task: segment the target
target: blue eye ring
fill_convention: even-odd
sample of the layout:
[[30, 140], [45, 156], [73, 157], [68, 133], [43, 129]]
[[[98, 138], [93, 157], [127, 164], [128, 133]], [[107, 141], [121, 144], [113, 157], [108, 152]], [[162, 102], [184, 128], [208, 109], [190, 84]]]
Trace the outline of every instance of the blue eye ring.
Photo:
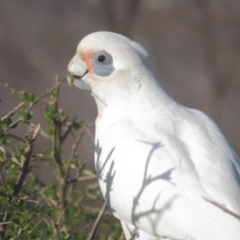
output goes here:
[[95, 54], [93, 58], [93, 69], [95, 74], [99, 76], [104, 77], [111, 75], [115, 69], [114, 68], [113, 63], [113, 59], [111, 55], [111, 54], [104, 50], [102, 50], [100, 51], [95, 53]]

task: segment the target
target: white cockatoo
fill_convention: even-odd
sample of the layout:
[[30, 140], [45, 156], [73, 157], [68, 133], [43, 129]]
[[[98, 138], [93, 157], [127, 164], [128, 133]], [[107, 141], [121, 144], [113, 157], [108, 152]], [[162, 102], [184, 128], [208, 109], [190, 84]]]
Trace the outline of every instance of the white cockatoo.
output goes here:
[[96, 120], [95, 149], [95, 165], [102, 194], [110, 210], [121, 222], [126, 239], [151, 240], [165, 239], [178, 240], [240, 240], [240, 221], [238, 217], [240, 213], [240, 161], [214, 122], [203, 113], [197, 110], [187, 108], [177, 103], [165, 92], [158, 79], [147, 63], [146, 58], [148, 53], [141, 45], [119, 34], [108, 32], [96, 32], [85, 37], [78, 45], [76, 54], [68, 64], [69, 80], [78, 87], [90, 91], [96, 102], [98, 110], [98, 116]]

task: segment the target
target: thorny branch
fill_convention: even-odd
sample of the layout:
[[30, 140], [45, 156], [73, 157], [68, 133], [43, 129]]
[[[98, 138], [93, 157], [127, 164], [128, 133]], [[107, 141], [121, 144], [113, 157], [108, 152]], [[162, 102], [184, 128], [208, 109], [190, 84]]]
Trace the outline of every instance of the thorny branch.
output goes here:
[[[31, 102], [26, 110], [28, 112], [39, 102], [43, 100], [47, 96], [51, 94], [54, 100], [45, 100], [57, 115], [51, 119], [50, 126], [53, 131], [53, 136], [45, 131], [40, 131], [40, 127], [31, 122], [27, 122], [31, 133], [34, 130], [32, 137], [26, 136], [18, 136], [12, 133], [4, 132], [6, 136], [13, 138], [25, 144], [24, 159], [19, 161], [13, 156], [7, 155], [3, 163], [14, 163], [21, 167], [21, 173], [14, 187], [13, 192], [9, 198], [9, 203], [12, 207], [19, 199], [24, 202], [28, 202], [36, 205], [38, 201], [34, 201], [28, 198], [20, 199], [20, 193], [26, 182], [27, 173], [37, 183], [33, 188], [32, 194], [36, 194], [43, 199], [45, 206], [50, 212], [55, 211], [53, 217], [43, 216], [37, 216], [35, 212], [29, 219], [29, 223], [22, 227], [22, 231], [19, 236], [23, 237], [26, 232], [39, 227], [39, 225], [46, 224], [52, 229], [52, 239], [60, 239], [61, 235], [72, 233], [67, 224], [69, 223], [69, 208], [68, 204], [74, 193], [76, 183], [82, 181], [96, 180], [96, 175], [89, 170], [84, 170], [87, 162], [82, 162], [80, 166], [77, 162], [78, 158], [77, 150], [86, 131], [94, 143], [94, 140], [89, 128], [93, 124], [85, 123], [80, 123], [80, 130], [77, 135], [74, 145], [72, 147], [68, 162], [65, 163], [62, 157], [62, 146], [67, 138], [73, 131], [77, 129], [75, 120], [68, 122], [62, 111], [59, 108], [59, 99], [60, 85], [64, 80], [56, 79], [56, 84], [41, 97]], [[48, 186], [36, 178], [33, 173], [29, 172], [31, 160], [45, 159], [48, 162], [53, 162], [56, 170], [57, 190], [54, 197], [48, 196], [45, 190]], [[10, 229], [15, 218], [13, 216], [14, 212], [11, 207], [7, 207], [1, 220], [0, 225], [0, 239], [4, 239], [9, 235]], [[52, 151], [49, 149], [49, 155], [41, 153], [32, 154], [35, 141], [40, 134], [45, 137], [51, 140], [53, 144]], [[92, 239], [104, 214], [110, 214], [107, 210], [105, 213], [106, 205], [105, 202], [89, 234], [88, 239]], [[19, 110], [25, 104], [21, 103], [11, 111], [4, 116], [1, 120], [9, 118]], [[78, 198], [78, 203], [82, 205], [82, 201], [87, 197], [96, 197], [94, 194], [86, 192], [83, 197]], [[99, 212], [99, 209], [83, 205], [84, 212]], [[26, 92], [14, 90], [7, 85], [5, 87], [13, 94], [21, 95]], [[7, 189], [8, 185], [4, 178], [4, 173], [0, 170], [0, 177], [3, 184], [3, 188]], [[9, 125], [7, 131], [23, 120], [19, 118]], [[91, 185], [91, 191], [95, 191], [98, 187], [97, 183], [94, 189]], [[72, 169], [77, 172], [72, 175]], [[35, 224], [32, 226], [33, 219]], [[35, 219], [40, 218], [36, 222]]]
[[[51, 88], [43, 95], [36, 101], [30, 103], [27, 109], [27, 112], [31, 112], [30, 111], [37, 103], [41, 101], [53, 91], [57, 88], [66, 80], [65, 78], [61, 79], [60, 79], [57, 77], [56, 77], [58, 80], [55, 85]], [[16, 94], [20, 95], [24, 93], [24, 91], [18, 91], [8, 86], [10, 85], [7, 84], [0, 84], [0, 87], [3, 87], [9, 90], [11, 94]], [[10, 112], [11, 115], [7, 117], [9, 117], [17, 112], [24, 104], [20, 103], [17, 107]], [[10, 129], [17, 124], [22, 121], [22, 118], [18, 118], [17, 120], [10, 124], [8, 129]], [[6, 117], [3, 118], [6, 119]], [[18, 108], [17, 110], [15, 109]], [[11, 113], [12, 111], [12, 115]]]
[[[66, 187], [67, 187], [64, 180], [64, 173], [62, 161], [61, 156], [61, 146], [62, 144], [61, 139], [62, 123], [60, 119], [54, 119], [54, 127], [53, 125], [54, 130], [53, 149], [53, 160], [56, 166], [57, 173], [58, 187], [58, 194], [60, 206], [60, 211], [62, 215], [63, 212], [63, 222], [65, 222], [67, 218], [66, 214], [67, 214], [65, 210], [67, 205], [66, 192]], [[60, 86], [58, 77], [56, 77], [56, 84], [55, 95], [56, 93], [54, 105], [55, 112], [59, 114], [59, 103], [58, 105], [59, 98]]]
[[[24, 159], [22, 168], [21, 173], [19, 179], [14, 188], [14, 190], [12, 194], [10, 200], [9, 198], [10, 203], [10, 205], [14, 198], [18, 197], [19, 194], [24, 184], [26, 177], [29, 172], [30, 163], [33, 150], [35, 142], [41, 130], [40, 125], [38, 125], [33, 134], [31, 138], [26, 138], [26, 144], [25, 159]], [[11, 218], [12, 213], [10, 209], [7, 209], [4, 215], [3, 222], [9, 222]], [[7, 232], [8, 226], [8, 224], [4, 224], [6, 225], [3, 225], [3, 230], [4, 231], [0, 232], [1, 239], [4, 239]]]
[[41, 130], [40, 125], [40, 123], [35, 130], [32, 137], [29, 139], [27, 139], [26, 146], [26, 154], [25, 159], [23, 163], [22, 171], [19, 179], [14, 189], [13, 196], [13, 197], [17, 197], [20, 192], [21, 189], [23, 185], [27, 174], [28, 174], [29, 170], [30, 162], [33, 150], [34, 145], [37, 138]]
[[71, 168], [72, 161], [73, 161], [76, 154], [76, 152], [82, 139], [86, 129], [89, 126], [86, 124], [84, 124], [81, 129], [81, 130], [73, 147], [72, 146], [72, 151], [71, 155], [69, 159], [70, 159], [68, 163], [64, 178], [64, 179], [66, 183], [67, 179], [69, 172]]
[[8, 133], [7, 136], [8, 136], [24, 143], [27, 141], [24, 139], [24, 138], [10, 133]]
[[15, 113], [23, 107], [24, 103], [22, 101], [20, 104], [15, 107], [8, 113], [0, 119], [0, 121], [3, 121], [15, 114]]
[[97, 219], [96, 219], [94, 224], [88, 236], [87, 240], [92, 240], [97, 229], [102, 217], [103, 217], [103, 215], [107, 207], [107, 205], [105, 201], [101, 209], [101, 210], [98, 215]]

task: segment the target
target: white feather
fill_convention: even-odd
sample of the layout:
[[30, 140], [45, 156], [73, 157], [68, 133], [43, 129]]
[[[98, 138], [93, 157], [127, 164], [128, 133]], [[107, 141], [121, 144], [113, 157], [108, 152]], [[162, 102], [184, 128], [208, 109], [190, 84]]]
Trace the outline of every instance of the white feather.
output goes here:
[[140, 240], [176, 239], [207, 240], [235, 240], [240, 239], [240, 220], [210, 202], [214, 202], [235, 213], [240, 215], [240, 174], [239, 159], [228, 144], [223, 135], [215, 123], [202, 113], [196, 110], [186, 108], [178, 104], [164, 91], [155, 75], [149, 67], [145, 60], [146, 52], [140, 45], [120, 35], [106, 32], [98, 32], [88, 36], [81, 41], [78, 47], [78, 51], [83, 52], [89, 49], [94, 51], [105, 50], [112, 55], [113, 60], [121, 64], [121, 68], [117, 69], [113, 74], [105, 78], [100, 78], [93, 74], [89, 76], [89, 83], [97, 104], [99, 113], [96, 123], [96, 134], [95, 161], [100, 187], [104, 197], [110, 209], [116, 217], [120, 219], [127, 239], [137, 232]]

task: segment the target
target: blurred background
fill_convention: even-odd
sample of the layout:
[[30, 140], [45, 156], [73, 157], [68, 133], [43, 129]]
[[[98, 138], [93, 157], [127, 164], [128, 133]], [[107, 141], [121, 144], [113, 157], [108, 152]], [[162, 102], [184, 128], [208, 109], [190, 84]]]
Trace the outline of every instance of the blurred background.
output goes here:
[[[78, 42], [86, 35], [92, 32], [102, 30], [118, 32], [127, 36], [143, 45], [150, 53], [149, 61], [159, 76], [163, 84], [170, 94], [180, 103], [189, 107], [198, 109], [208, 114], [218, 123], [238, 154], [240, 154], [240, 37], [240, 0], [184, 0], [180, 1], [168, 0], [74, 0], [47, 0], [35, 1], [31, 0], [9, 1], [0, 1], [0, 83], [9, 83], [12, 87], [22, 90], [32, 91], [38, 95], [43, 95], [47, 89], [54, 85], [56, 74], [62, 78], [67, 74], [66, 69], [69, 61], [74, 54]], [[93, 98], [86, 92], [65, 86], [61, 91], [60, 105], [71, 119], [76, 116], [93, 124], [97, 115], [97, 110]], [[93, 142], [87, 134], [81, 145], [79, 152], [81, 159], [89, 159], [89, 164], [93, 165]], [[0, 97], [3, 101], [0, 105], [0, 115], [4, 114], [17, 104], [17, 97], [9, 96], [6, 90], [0, 88]], [[34, 124], [40, 123], [45, 126], [42, 106], [34, 109]], [[39, 145], [47, 144], [43, 138]], [[94, 136], [94, 128], [92, 127], [91, 132]]]

